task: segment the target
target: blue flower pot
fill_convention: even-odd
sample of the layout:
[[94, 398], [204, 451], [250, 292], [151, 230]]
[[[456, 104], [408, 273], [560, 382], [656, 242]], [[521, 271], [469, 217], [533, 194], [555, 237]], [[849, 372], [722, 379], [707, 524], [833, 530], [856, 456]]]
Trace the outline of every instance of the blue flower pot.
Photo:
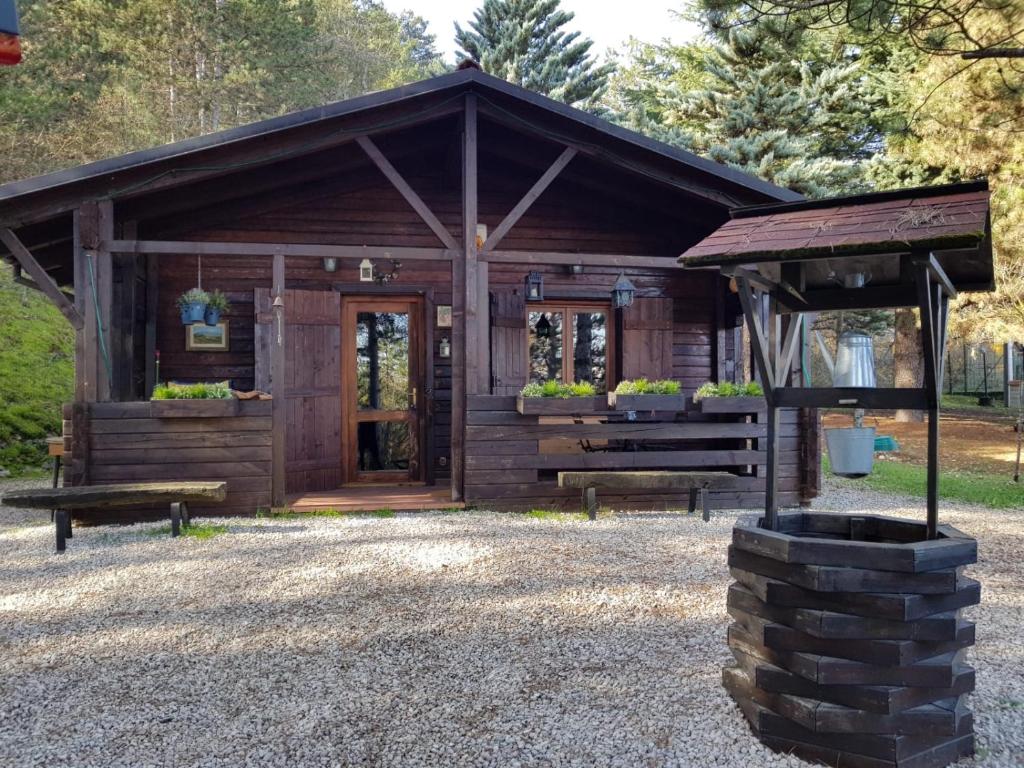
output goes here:
[[198, 322], [203, 322], [206, 308], [204, 304], [196, 302], [188, 304], [181, 309], [181, 320], [183, 325], [191, 325]]
[[205, 324], [209, 326], [216, 326], [220, 320], [221, 310], [209, 307], [205, 307]]

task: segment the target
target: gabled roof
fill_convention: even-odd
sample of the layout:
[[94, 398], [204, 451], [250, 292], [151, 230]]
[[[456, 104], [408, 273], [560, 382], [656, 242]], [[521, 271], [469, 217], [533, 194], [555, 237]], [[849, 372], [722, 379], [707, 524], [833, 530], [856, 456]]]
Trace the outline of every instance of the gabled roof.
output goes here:
[[[499, 112], [510, 104], [524, 107], [524, 115], [516, 117], [528, 123], [527, 109], [562, 121], [587, 135], [596, 154], [614, 163], [620, 154], [629, 156], [620, 163], [628, 168], [630, 157], [639, 156], [644, 162], [662, 166], [666, 174], [660, 180], [686, 187], [680, 172], [710, 180], [743, 203], [763, 201], [789, 201], [802, 199], [798, 194], [742, 172], [657, 141], [561, 103], [473, 69], [465, 69], [415, 83], [175, 143], [136, 152], [0, 186], [0, 222], [15, 226], [42, 219], [73, 207], [75, 200], [115, 197], [140, 191], [124, 182], [148, 173], [177, 173], [179, 168], [201, 160], [212, 152], [259, 143], [267, 145], [316, 126], [382, 112], [424, 110], [424, 118], [468, 91], [499, 100], [495, 105]], [[203, 166], [183, 168], [190, 173], [202, 172]], [[358, 131], [358, 125], [345, 130]]]

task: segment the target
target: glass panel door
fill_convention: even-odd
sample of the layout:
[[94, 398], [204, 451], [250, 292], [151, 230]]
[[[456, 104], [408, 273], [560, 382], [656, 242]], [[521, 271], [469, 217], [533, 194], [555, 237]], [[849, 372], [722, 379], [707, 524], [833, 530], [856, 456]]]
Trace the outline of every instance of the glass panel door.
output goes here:
[[421, 480], [419, 400], [422, 396], [422, 344], [419, 337], [421, 306], [417, 299], [388, 300], [346, 299], [343, 303], [343, 400], [346, 426], [343, 449], [347, 482], [407, 482]]

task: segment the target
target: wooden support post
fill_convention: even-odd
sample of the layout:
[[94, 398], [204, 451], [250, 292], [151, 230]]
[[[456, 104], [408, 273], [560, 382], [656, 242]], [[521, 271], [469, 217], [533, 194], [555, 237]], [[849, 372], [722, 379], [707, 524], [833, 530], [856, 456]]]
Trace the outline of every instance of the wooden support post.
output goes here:
[[765, 457], [765, 527], [770, 530], [778, 530], [778, 506], [777, 493], [779, 442], [779, 429], [780, 423], [779, 410], [775, 405], [773, 399], [768, 399], [766, 418]]
[[944, 338], [944, 330], [937, 327], [941, 313], [941, 285], [939, 295], [940, 301], [936, 302], [932, 289], [932, 275], [927, 261], [921, 259], [914, 262], [921, 326], [921, 335], [924, 363], [924, 386], [927, 403], [928, 430], [926, 491], [927, 495], [927, 539], [937, 539], [938, 513], [938, 491], [939, 405], [941, 381], [939, 377], [939, 344]]
[[282, 507], [285, 503], [285, 456], [286, 434], [285, 371], [285, 307], [284, 303], [285, 285], [285, 255], [277, 251], [273, 256], [272, 275], [272, 307], [274, 319], [271, 342], [272, 443], [272, 466], [271, 499], [272, 507]]
[[469, 386], [476, 387], [477, 368], [478, 308], [468, 303], [476, 300], [478, 291], [478, 264], [476, 242], [477, 204], [476, 149], [477, 104], [475, 94], [467, 94], [465, 98], [463, 129], [461, 140], [462, 180], [463, 248], [454, 255], [452, 266], [452, 298], [453, 316], [451, 368], [452, 372], [451, 457], [452, 499], [457, 502], [463, 500], [464, 490], [466, 397]]
[[77, 235], [79, 247], [75, 255], [76, 300], [84, 303], [84, 333], [81, 346], [81, 357], [75, 361], [81, 368], [83, 399], [88, 402], [101, 402], [111, 400], [111, 371], [113, 363], [110, 357], [109, 335], [111, 322], [112, 286], [112, 256], [104, 245], [113, 239], [113, 208], [110, 200], [104, 201], [83, 203], [77, 211]]
[[584, 500], [584, 509], [589, 520], [596, 521], [598, 514], [598, 506], [596, 492], [596, 488], [592, 487], [584, 488], [583, 494]]
[[145, 381], [144, 398], [150, 398], [154, 388], [158, 383], [155, 359], [157, 351], [156, 340], [159, 288], [159, 263], [156, 257], [146, 254], [146, 294], [145, 301], [146, 305], [145, 342]]

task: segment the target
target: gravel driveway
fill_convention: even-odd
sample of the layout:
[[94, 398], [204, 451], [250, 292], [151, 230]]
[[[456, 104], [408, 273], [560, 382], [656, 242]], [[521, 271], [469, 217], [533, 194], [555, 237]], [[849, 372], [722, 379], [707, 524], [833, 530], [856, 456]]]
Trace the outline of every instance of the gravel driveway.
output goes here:
[[[52, 556], [52, 531], [40, 514], [0, 508], [0, 766], [699, 766], [801, 766], [805, 763], [768, 752], [755, 741], [720, 685], [720, 667], [731, 659], [725, 644], [726, 547], [735, 514], [716, 514], [711, 521], [661, 513], [614, 517], [592, 523], [481, 513], [399, 515], [395, 518], [231, 519], [228, 533], [205, 540], [152, 535], [157, 524], [77, 529], [66, 556]], [[981, 562], [970, 572], [984, 583], [983, 605], [968, 614], [978, 622], [978, 692], [974, 697], [980, 756], [962, 765], [1024, 766], [1024, 511], [996, 511], [948, 505], [943, 518], [980, 538]], [[922, 515], [920, 503], [863, 491], [852, 485], [829, 485], [819, 507]]]

